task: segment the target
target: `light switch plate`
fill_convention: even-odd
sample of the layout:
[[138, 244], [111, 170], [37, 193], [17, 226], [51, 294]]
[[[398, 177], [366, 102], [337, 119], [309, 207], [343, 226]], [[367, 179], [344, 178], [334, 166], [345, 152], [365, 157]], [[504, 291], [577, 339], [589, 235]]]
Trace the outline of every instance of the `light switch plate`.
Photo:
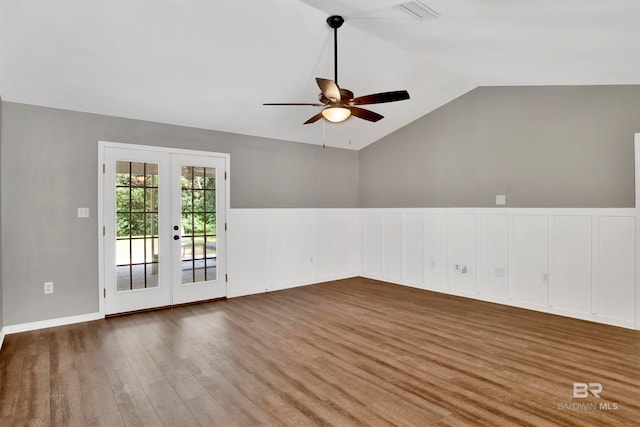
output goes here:
[[90, 208], [78, 208], [78, 215], [77, 213], [78, 218], [89, 218], [90, 216]]
[[496, 205], [506, 205], [506, 195], [496, 195]]

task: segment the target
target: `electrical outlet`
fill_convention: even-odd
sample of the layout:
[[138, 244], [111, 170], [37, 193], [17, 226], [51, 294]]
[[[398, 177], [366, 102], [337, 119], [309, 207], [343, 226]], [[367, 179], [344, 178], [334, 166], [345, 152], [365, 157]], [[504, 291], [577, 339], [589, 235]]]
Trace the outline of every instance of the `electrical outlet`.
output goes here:
[[78, 218], [89, 218], [90, 216], [90, 208], [78, 208]]
[[44, 285], [44, 294], [52, 294], [54, 291], [54, 286], [53, 282], [45, 282]]

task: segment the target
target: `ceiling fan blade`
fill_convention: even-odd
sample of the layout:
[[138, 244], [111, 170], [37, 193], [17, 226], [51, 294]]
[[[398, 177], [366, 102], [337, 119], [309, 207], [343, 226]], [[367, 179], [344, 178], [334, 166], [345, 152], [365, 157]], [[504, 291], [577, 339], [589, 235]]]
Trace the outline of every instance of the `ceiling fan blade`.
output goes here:
[[316, 81], [320, 89], [326, 98], [335, 100], [339, 102], [341, 100], [340, 91], [339, 87], [334, 81], [316, 77]]
[[386, 92], [368, 95], [363, 96], [355, 98], [351, 101], [354, 105], [362, 105], [384, 103], [397, 101], [410, 99], [409, 93], [405, 89], [400, 91], [396, 91]]
[[324, 104], [316, 103], [263, 103], [264, 106], [325, 106]]
[[385, 117], [381, 115], [372, 111], [357, 107], [352, 107], [349, 108], [353, 116], [372, 122], [376, 122]]
[[317, 121], [323, 117], [322, 112], [320, 112], [309, 119], [303, 124], [308, 124], [313, 123]]

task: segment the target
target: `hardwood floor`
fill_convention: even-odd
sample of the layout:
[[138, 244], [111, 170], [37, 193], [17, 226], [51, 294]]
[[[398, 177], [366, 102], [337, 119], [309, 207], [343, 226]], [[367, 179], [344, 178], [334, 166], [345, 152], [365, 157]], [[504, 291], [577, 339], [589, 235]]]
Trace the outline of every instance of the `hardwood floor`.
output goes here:
[[[0, 356], [0, 426], [96, 426], [149, 425], [153, 426], [354, 425], [378, 426], [397, 425], [428, 426], [577, 425], [640, 425], [640, 332], [413, 289], [359, 278], [246, 297], [144, 313], [6, 336]], [[602, 384], [601, 398], [573, 398], [573, 382]]]

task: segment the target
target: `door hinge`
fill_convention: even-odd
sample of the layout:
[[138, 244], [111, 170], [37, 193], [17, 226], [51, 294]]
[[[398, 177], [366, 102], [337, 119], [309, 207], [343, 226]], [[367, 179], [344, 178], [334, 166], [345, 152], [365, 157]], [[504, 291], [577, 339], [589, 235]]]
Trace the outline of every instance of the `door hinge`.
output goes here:
[[106, 288], [103, 288], [103, 297], [106, 298]]
[[103, 174], [106, 173], [106, 165], [107, 164], [103, 163], [103, 169], [102, 167], [103, 173]]
[[227, 173], [225, 170], [224, 175], [224, 180], [227, 180]]
[[107, 235], [106, 234], [106, 226], [103, 226], [103, 236]]
[[228, 282], [228, 274], [225, 274], [225, 282]]
[[228, 230], [228, 226], [226, 222], [225, 221], [225, 225], [224, 230], [227, 231]]

